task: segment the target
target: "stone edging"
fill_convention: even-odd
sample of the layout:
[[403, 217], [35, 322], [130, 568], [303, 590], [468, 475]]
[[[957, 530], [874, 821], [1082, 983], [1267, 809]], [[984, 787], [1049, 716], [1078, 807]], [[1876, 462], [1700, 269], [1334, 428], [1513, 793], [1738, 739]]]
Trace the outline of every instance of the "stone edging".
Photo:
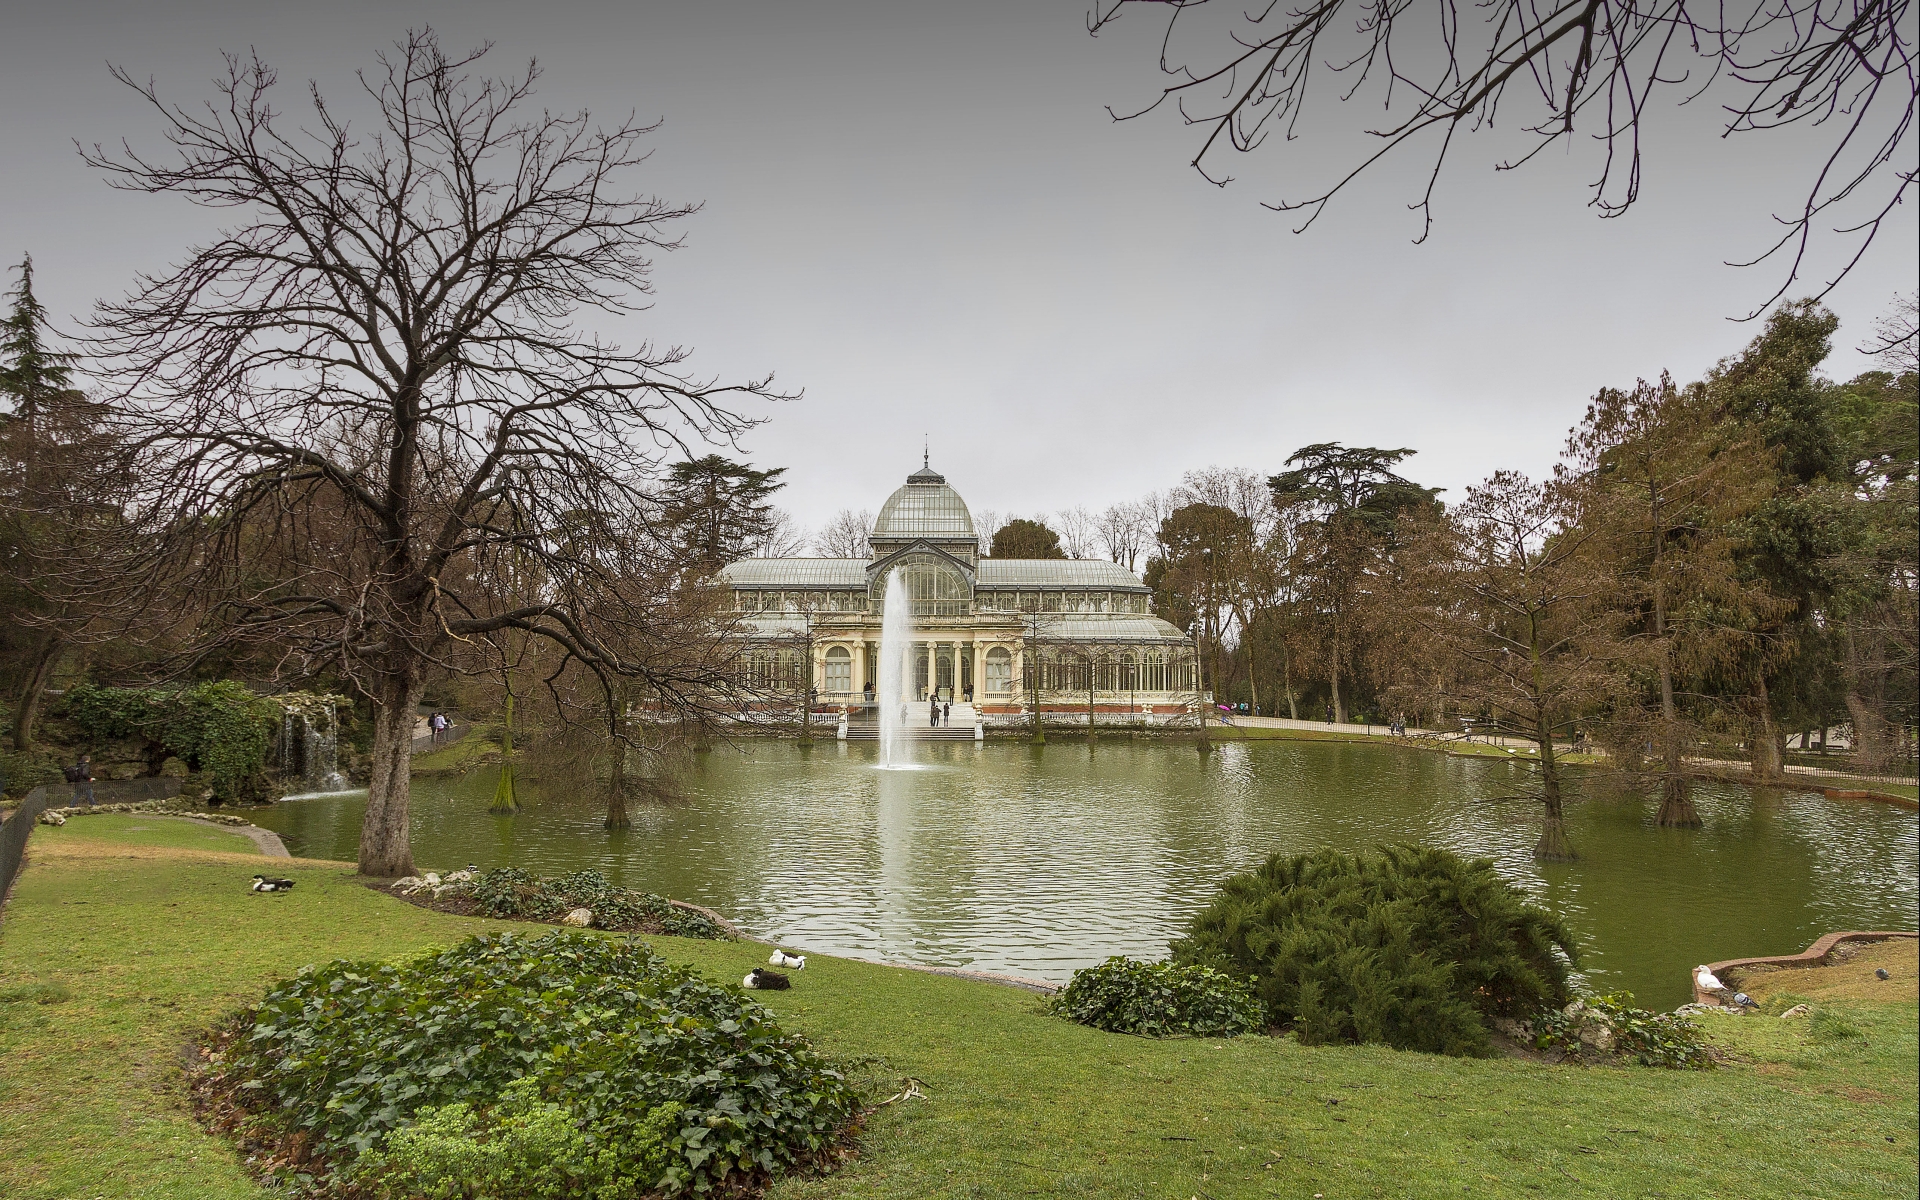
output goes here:
[[[1706, 965], [1717, 976], [1721, 971], [1761, 965], [1802, 968], [1818, 965], [1840, 943], [1848, 941], [1874, 942], [1903, 938], [1920, 938], [1920, 933], [1895, 931], [1842, 931], [1823, 935], [1804, 951], [1791, 955], [1754, 957], [1719, 961]], [[1701, 991], [1697, 983], [1692, 983], [1694, 1003], [1718, 1007], [1721, 998]]]
[[1824, 787], [1819, 790], [1829, 799], [1862, 799], [1891, 804], [1913, 810], [1920, 810], [1920, 801], [1897, 795], [1869, 790], [1854, 790]]

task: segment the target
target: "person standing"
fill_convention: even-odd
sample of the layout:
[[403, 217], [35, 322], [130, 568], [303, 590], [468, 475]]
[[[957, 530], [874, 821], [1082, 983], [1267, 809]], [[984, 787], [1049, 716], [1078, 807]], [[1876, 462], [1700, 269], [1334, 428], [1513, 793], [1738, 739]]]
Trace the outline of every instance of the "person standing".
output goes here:
[[940, 711], [938, 699], [936, 697], [929, 700], [929, 723], [930, 727], [937, 727], [939, 724]]
[[93, 783], [93, 773], [89, 755], [82, 754], [73, 766], [69, 767], [65, 772], [68, 782], [73, 785], [71, 802], [77, 804], [83, 800], [90, 809], [95, 803]]

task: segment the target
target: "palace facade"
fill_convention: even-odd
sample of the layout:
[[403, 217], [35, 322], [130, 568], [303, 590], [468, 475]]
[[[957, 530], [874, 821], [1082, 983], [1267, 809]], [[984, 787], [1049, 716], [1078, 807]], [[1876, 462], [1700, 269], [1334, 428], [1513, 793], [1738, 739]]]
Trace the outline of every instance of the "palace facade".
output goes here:
[[904, 675], [920, 703], [935, 698], [956, 705], [955, 724], [1010, 722], [1029, 713], [1036, 698], [1044, 711], [1085, 716], [1090, 703], [1100, 721], [1163, 721], [1188, 714], [1194, 704], [1194, 644], [1182, 631], [1150, 613], [1150, 588], [1122, 565], [1103, 561], [984, 558], [968, 506], [941, 474], [923, 466], [885, 501], [871, 531], [868, 559], [758, 558], [738, 561], [724, 568], [720, 583], [732, 591], [747, 645], [743, 654], [750, 683], [773, 701], [816, 689], [816, 707], [856, 713], [870, 706], [879, 681], [882, 611], [889, 575], [897, 568], [912, 604], [914, 639]]

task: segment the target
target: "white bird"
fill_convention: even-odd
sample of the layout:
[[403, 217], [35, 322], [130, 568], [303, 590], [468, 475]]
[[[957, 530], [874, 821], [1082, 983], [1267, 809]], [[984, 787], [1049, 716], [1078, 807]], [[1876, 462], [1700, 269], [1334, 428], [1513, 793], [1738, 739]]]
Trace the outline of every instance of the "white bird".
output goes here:
[[1712, 971], [1709, 966], [1703, 964], [1696, 967], [1695, 976], [1696, 986], [1703, 991], [1712, 992], [1718, 992], [1724, 990], [1725, 986]]
[[773, 966], [799, 970], [805, 969], [807, 958], [803, 955], [788, 955], [783, 951], [776, 949], [767, 962]]

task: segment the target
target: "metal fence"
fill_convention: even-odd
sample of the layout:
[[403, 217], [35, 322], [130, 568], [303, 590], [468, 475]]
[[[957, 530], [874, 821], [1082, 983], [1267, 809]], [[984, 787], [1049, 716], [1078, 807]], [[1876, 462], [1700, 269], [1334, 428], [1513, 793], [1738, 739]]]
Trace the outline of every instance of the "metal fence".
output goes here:
[[7, 896], [20, 866], [28, 839], [40, 815], [48, 805], [48, 787], [40, 786], [28, 793], [19, 806], [0, 826], [0, 902]]

